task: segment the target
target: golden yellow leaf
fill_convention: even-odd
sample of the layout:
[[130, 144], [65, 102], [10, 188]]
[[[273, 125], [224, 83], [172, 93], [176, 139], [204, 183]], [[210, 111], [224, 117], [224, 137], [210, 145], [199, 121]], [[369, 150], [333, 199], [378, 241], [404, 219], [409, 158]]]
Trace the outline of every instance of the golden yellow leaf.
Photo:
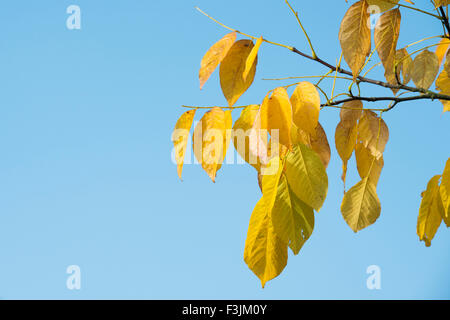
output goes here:
[[255, 46], [252, 49], [246, 61], [245, 68], [243, 74], [243, 78], [246, 79], [250, 73], [257, 58], [258, 53], [261, 45], [263, 41], [263, 39], [261, 36], [257, 41]]
[[450, 45], [450, 40], [447, 38], [442, 38], [440, 41], [439, 45], [437, 46], [435, 51], [436, 55], [437, 56], [439, 61], [439, 65], [441, 65], [446, 55]]
[[240, 116], [235, 122], [233, 128], [233, 141], [235, 148], [240, 156], [248, 163], [254, 167], [255, 169], [259, 171], [261, 164], [258, 158], [255, 154], [251, 153], [249, 147], [250, 131], [252, 128], [257, 115], [259, 111], [259, 105], [249, 105], [242, 111]]
[[336, 149], [343, 163], [343, 173], [341, 178], [345, 182], [346, 178], [347, 166], [348, 160], [350, 159], [356, 144], [358, 133], [357, 125], [356, 121], [353, 125], [349, 125], [342, 121], [338, 123], [335, 132], [335, 143]]
[[370, 53], [371, 45], [371, 35], [368, 23], [370, 17], [366, 0], [361, 0], [351, 6], [346, 13], [341, 23], [339, 34], [339, 38], [344, 58], [352, 71], [354, 79], [358, 76], [361, 69], [365, 62], [366, 58]]
[[310, 140], [311, 142], [311, 146], [312, 150], [316, 152], [319, 156], [323, 163], [325, 168], [327, 168], [331, 157], [331, 152], [328, 140], [325, 132], [323, 128], [319, 122], [316, 128], [316, 133], [315, 138], [311, 138]]
[[226, 35], [220, 40], [213, 45], [207, 52], [204, 56], [201, 62], [201, 66], [199, 72], [200, 88], [201, 89], [214, 71], [217, 67], [222, 61], [225, 57], [232, 46], [236, 39], [236, 32], [233, 32]]
[[292, 105], [293, 121], [296, 125], [298, 127], [309, 134], [314, 137], [316, 133], [316, 127], [318, 123], [319, 118], [320, 106], [320, 97], [318, 92], [316, 88], [312, 83], [306, 82], [300, 82], [296, 87], [292, 95], [290, 100]]
[[[450, 62], [447, 57], [447, 59], [445, 63], [445, 65], [442, 71], [439, 76], [436, 80], [436, 87], [440, 92], [440, 93], [449, 95], [450, 93], [450, 75], [448, 70], [450, 67]], [[450, 101], [446, 100], [441, 100], [441, 104], [442, 103], [444, 108], [442, 112], [450, 111]]]
[[177, 164], [177, 170], [180, 180], [182, 180], [182, 172], [184, 160], [189, 134], [193, 121], [196, 110], [185, 111], [177, 121], [172, 135], [172, 141], [174, 144], [174, 148], [175, 160]]
[[278, 237], [274, 231], [271, 221], [269, 213], [265, 205], [265, 201], [262, 197], [256, 205], [251, 216], [246, 239], [244, 254], [244, 260], [253, 273], [260, 279], [263, 289], [267, 281], [271, 280], [279, 275], [286, 266], [288, 257], [288, 245]]
[[355, 156], [357, 165], [358, 173], [362, 179], [368, 177], [375, 186], [377, 186], [379, 178], [381, 174], [382, 169], [384, 165], [384, 160], [382, 156], [377, 160], [371, 153], [369, 149], [365, 148], [362, 143], [357, 143], [355, 149]]
[[266, 96], [261, 106], [261, 129], [268, 130], [272, 138], [274, 134], [278, 133], [279, 142], [290, 149], [292, 145], [291, 137], [292, 119], [292, 109], [288, 94], [287, 95], [286, 89], [280, 87], [280, 88], [275, 89], [271, 97]]
[[[399, 1], [400, 0], [387, 0], [389, 1], [383, 0], [367, 0], [369, 5], [379, 6], [379, 11], [382, 12], [392, 9]], [[413, 2], [409, 0], [404, 0], [407, 2], [411, 4], [415, 4]]]
[[249, 145], [250, 159], [259, 159], [262, 165], [267, 164], [269, 160], [268, 143], [268, 131], [265, 129], [261, 129], [261, 107], [256, 114], [254, 122], [249, 135]]
[[412, 79], [415, 85], [420, 88], [427, 89], [431, 86], [435, 79], [438, 73], [439, 69], [439, 61], [436, 53], [432, 52], [428, 50], [424, 50], [419, 54], [415, 58], [413, 63], [412, 74]]
[[373, 112], [369, 110], [364, 110], [363, 116], [359, 122], [358, 129], [358, 140], [362, 142], [366, 148], [368, 148], [372, 154], [378, 159], [382, 156], [384, 150], [389, 138], [389, 131], [387, 126], [383, 119], [379, 117]]
[[350, 127], [350, 126], [354, 126], [361, 117], [362, 115], [363, 103], [359, 100], [352, 100], [354, 101], [345, 102], [342, 107], [340, 111], [340, 119], [342, 123], [343, 121], [343, 125]]
[[449, 4], [450, 4], [450, 0], [435, 0], [435, 7], [437, 8], [441, 6], [445, 6]]
[[449, 226], [450, 228], [450, 158], [449, 158], [446, 163], [442, 176], [442, 178], [440, 186], [440, 194], [442, 201], [444, 212], [443, 218], [448, 228]]
[[439, 187], [439, 181], [441, 177], [440, 175], [435, 175], [429, 182], [426, 190], [423, 194], [423, 196], [419, 210], [419, 214], [417, 224], [417, 234], [420, 240], [425, 242], [425, 246], [429, 247], [442, 221], [443, 211], [442, 201], [440, 196]]
[[264, 200], [266, 204], [266, 208], [270, 213], [274, 205], [275, 200], [277, 196], [277, 191], [280, 179], [281, 174], [283, 170], [283, 166], [281, 161], [279, 157], [275, 157], [269, 161], [269, 163], [265, 169], [261, 171], [262, 179], [262, 191]]
[[313, 209], [300, 200], [294, 193], [287, 180], [284, 174], [280, 178], [276, 196], [271, 214], [271, 218], [275, 233], [286, 243], [288, 243], [294, 254], [298, 254], [304, 243], [308, 240], [312, 233], [314, 226], [314, 213]]
[[220, 107], [213, 107], [210, 111], [206, 112], [200, 121], [195, 127], [193, 135], [193, 144], [194, 154], [196, 158], [213, 182], [215, 182], [216, 173], [220, 168], [223, 161], [226, 150], [226, 130], [228, 125], [225, 112]]
[[409, 83], [412, 77], [412, 73], [413, 61], [411, 57], [405, 48], [397, 50], [396, 55], [395, 61], [397, 70], [397, 75], [401, 83], [405, 85]]
[[345, 193], [341, 207], [341, 211], [344, 219], [346, 222], [355, 233], [367, 227], [375, 222], [380, 215], [381, 209], [381, 205], [376, 192], [376, 187], [368, 177], [364, 178], [354, 186], [347, 192]]
[[328, 180], [324, 165], [316, 152], [315, 152], [303, 144], [296, 144], [293, 148], [286, 156], [285, 161], [285, 173], [289, 184], [297, 197], [311, 207], [317, 211], [319, 211], [323, 204], [326, 197], [328, 186]]
[[253, 42], [250, 40], [240, 40], [235, 42], [222, 62], [220, 66], [220, 80], [222, 91], [230, 107], [234, 105], [239, 98], [251, 85], [254, 79], [255, 73], [256, 72], [257, 58], [255, 59], [247, 77], [243, 78], [247, 60], [254, 46]]
[[[401, 16], [399, 8], [385, 12], [382, 14], [377, 23], [375, 28], [374, 35], [375, 46], [381, 61], [385, 69], [385, 77], [390, 84], [398, 84], [395, 76], [394, 67], [397, 45], [400, 30]], [[395, 95], [397, 90], [393, 90]]]

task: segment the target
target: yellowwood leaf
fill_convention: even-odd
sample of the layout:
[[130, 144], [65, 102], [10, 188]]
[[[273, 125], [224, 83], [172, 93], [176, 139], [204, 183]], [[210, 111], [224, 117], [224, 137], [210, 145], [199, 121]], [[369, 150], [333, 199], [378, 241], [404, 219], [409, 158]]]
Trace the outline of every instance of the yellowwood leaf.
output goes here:
[[[393, 10], [388, 11], [381, 15], [375, 28], [374, 35], [375, 46], [381, 61], [385, 69], [385, 76], [388, 82], [392, 84], [397, 84], [394, 70], [394, 66], [397, 44], [399, 36], [401, 19], [400, 11], [398, 8]], [[393, 90], [395, 94], [397, 90]]]
[[193, 135], [193, 147], [195, 156], [213, 182], [215, 181], [216, 173], [220, 168], [226, 152], [227, 126], [231, 126], [224, 111], [220, 108], [214, 106], [210, 111], [206, 112], [200, 121], [195, 127]]
[[260, 279], [263, 287], [265, 286], [266, 282], [278, 276], [286, 266], [288, 257], [287, 243], [277, 236], [272, 225], [269, 213], [266, 207], [264, 199], [262, 197], [256, 205], [251, 216], [246, 239], [244, 254], [244, 260], [253, 273]]
[[276, 197], [273, 208], [271, 212], [271, 218], [275, 233], [285, 242], [288, 243], [294, 254], [298, 254], [304, 243], [308, 240], [312, 233], [314, 226], [314, 213], [313, 209], [300, 200], [294, 193], [287, 180], [284, 174], [280, 178]]
[[443, 218], [448, 228], [449, 226], [450, 228], [450, 158], [449, 158], [446, 163], [442, 176], [442, 178], [440, 186], [440, 194], [442, 201], [444, 212]]
[[412, 75], [413, 60], [405, 48], [403, 48], [398, 50], [397, 49], [395, 61], [397, 72], [398, 79], [405, 85], [409, 83], [411, 79]]
[[285, 173], [289, 184], [297, 197], [315, 210], [319, 211], [323, 204], [326, 197], [328, 186], [328, 179], [324, 166], [318, 154], [303, 144], [296, 144], [293, 148], [286, 156], [285, 161]]
[[254, 167], [255, 169], [259, 171], [261, 164], [258, 158], [255, 154], [251, 153], [249, 147], [250, 131], [252, 128], [257, 115], [259, 111], [259, 105], [249, 105], [242, 111], [240, 116], [235, 122], [233, 128], [233, 141], [235, 148], [240, 156], [248, 163]]
[[172, 141], [174, 144], [174, 148], [175, 160], [177, 164], [177, 170], [180, 181], [182, 178], [182, 172], [185, 155], [189, 134], [193, 121], [196, 110], [189, 110], [182, 114], [176, 123], [172, 136]]
[[281, 174], [283, 170], [283, 166], [281, 161], [279, 157], [275, 157], [271, 159], [268, 165], [265, 169], [261, 171], [262, 179], [262, 191], [264, 200], [266, 203], [266, 209], [271, 213], [277, 194], [278, 185], [279, 183]]
[[316, 88], [312, 83], [306, 82], [300, 82], [296, 87], [292, 95], [290, 100], [292, 105], [293, 117], [293, 122], [301, 129], [307, 133], [314, 137], [316, 133], [316, 128], [318, 123], [320, 108], [320, 97], [318, 92]]
[[251, 85], [254, 79], [255, 73], [256, 72], [257, 58], [255, 59], [247, 77], [243, 77], [247, 60], [254, 46], [253, 42], [250, 40], [240, 40], [235, 42], [222, 62], [220, 66], [220, 82], [223, 93], [228, 102], [228, 106], [233, 106], [239, 98]]
[[442, 38], [440, 41], [439, 45], [437, 46], [435, 51], [436, 55], [437, 56], [439, 61], [439, 65], [441, 65], [446, 55], [450, 45], [450, 40], [447, 38]]
[[[450, 69], [450, 62], [448, 59], [448, 54], [447, 57], [444, 68], [440, 74], [436, 81], [436, 86], [440, 91], [440, 93], [449, 95], [450, 93], [450, 75], [448, 70]], [[450, 111], [450, 101], [445, 100], [441, 100], [441, 104], [442, 103], [444, 107], [443, 112]]]
[[236, 32], [233, 32], [226, 35], [220, 40], [211, 47], [204, 56], [201, 62], [201, 66], [199, 72], [200, 88], [201, 89], [214, 71], [217, 67], [222, 61], [225, 57], [232, 46], [236, 39]]
[[361, 117], [362, 116], [362, 112], [363, 106], [362, 102], [358, 100], [348, 102], [344, 103], [342, 107], [340, 113], [340, 118], [342, 123], [343, 121], [343, 125], [349, 127], [354, 126]]
[[[369, 6], [377, 6], [378, 8], [378, 10], [377, 11], [374, 7], [374, 12], [375, 10], [377, 14], [378, 12], [376, 11], [383, 12], [391, 9], [400, 1], [398, 0], [367, 0]], [[409, 0], [404, 0], [407, 2], [411, 4], [415, 4], [413, 2]]]
[[366, 0], [361, 0], [351, 6], [346, 13], [341, 23], [339, 34], [339, 38], [344, 58], [352, 71], [354, 79], [358, 76], [361, 69], [365, 62], [366, 58], [370, 53], [371, 45], [371, 35], [368, 22], [370, 17]]
[[384, 150], [389, 138], [389, 131], [387, 126], [383, 119], [379, 117], [373, 112], [369, 110], [365, 110], [358, 126], [358, 140], [362, 142], [366, 148], [368, 148], [372, 154], [378, 159], [382, 156]]
[[450, 4], [450, 0], [435, 0], [435, 7], [437, 8], [441, 6], [445, 6], [449, 4]]
[[268, 143], [268, 131], [261, 129], [261, 107], [257, 113], [252, 127], [250, 131], [249, 138], [249, 147], [250, 159], [259, 159], [261, 165], [265, 165], [269, 162]]
[[343, 163], [343, 170], [342, 179], [345, 183], [346, 178], [347, 166], [348, 160], [350, 159], [356, 144], [358, 134], [357, 123], [355, 121], [353, 125], [342, 121], [337, 124], [335, 135], [335, 143], [336, 149]]
[[316, 133], [315, 138], [311, 138], [311, 147], [319, 156], [325, 168], [327, 168], [331, 157], [331, 152], [328, 140], [325, 132], [323, 128], [319, 122], [316, 128]]
[[246, 61], [245, 68], [243, 74], [243, 78], [246, 79], [249, 75], [257, 58], [258, 52], [263, 41], [263, 39], [261, 36], [257, 41], [255, 46], [252, 49]]
[[355, 156], [357, 165], [358, 173], [362, 179], [368, 177], [375, 186], [377, 186], [379, 178], [381, 174], [382, 169], [384, 165], [384, 161], [382, 156], [377, 160], [371, 153], [369, 149], [365, 148], [362, 143], [357, 143], [355, 150]]
[[443, 214], [443, 208], [439, 190], [439, 181], [441, 177], [440, 175], [435, 175], [429, 182], [426, 190], [423, 194], [423, 196], [419, 210], [419, 214], [417, 224], [417, 234], [420, 240], [425, 242], [425, 246], [429, 247], [441, 223]]
[[431, 86], [435, 79], [438, 73], [439, 69], [439, 62], [438, 58], [435, 53], [428, 50], [424, 50], [419, 54], [415, 58], [413, 63], [412, 76], [413, 81], [416, 86], [420, 88], [427, 89]]
[[284, 88], [276, 88], [271, 97], [266, 97], [261, 106], [261, 129], [268, 130], [272, 137], [275, 132], [272, 130], [277, 130], [280, 143], [290, 149], [292, 145], [291, 137], [292, 119], [292, 109], [288, 94]]
[[376, 192], [376, 187], [368, 177], [364, 178], [354, 186], [347, 192], [345, 193], [341, 207], [341, 211], [344, 219], [349, 226], [355, 233], [367, 227], [375, 222], [380, 215], [381, 209], [381, 205]]

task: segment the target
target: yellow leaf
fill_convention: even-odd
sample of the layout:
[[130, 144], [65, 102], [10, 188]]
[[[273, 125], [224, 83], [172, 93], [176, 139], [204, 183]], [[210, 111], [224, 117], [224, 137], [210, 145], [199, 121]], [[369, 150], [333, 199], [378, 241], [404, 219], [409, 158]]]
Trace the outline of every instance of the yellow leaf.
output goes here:
[[[398, 78], [399, 78], [401, 82], [405, 85], [409, 83], [411, 79], [412, 75], [413, 60], [405, 48], [397, 50], [396, 55], [395, 61], [396, 65]], [[402, 81], [401, 79], [401, 74], [403, 79]]]
[[193, 121], [196, 110], [189, 110], [182, 114], [178, 120], [175, 126], [172, 136], [172, 141], [174, 145], [175, 160], [177, 164], [177, 170], [180, 180], [182, 180], [182, 172], [184, 160], [189, 134]]
[[296, 87], [292, 95], [290, 100], [292, 105], [293, 121], [298, 127], [314, 137], [316, 133], [316, 128], [318, 123], [320, 108], [320, 97], [318, 92], [315, 86], [308, 82], [300, 82]]
[[248, 163], [254, 167], [259, 172], [261, 164], [258, 158], [255, 154], [251, 153], [249, 147], [250, 131], [252, 128], [257, 115], [259, 111], [259, 105], [248, 105], [242, 112], [239, 118], [235, 122], [233, 128], [233, 141], [235, 148], [240, 156]]
[[330, 160], [331, 154], [331, 152], [327, 137], [325, 132], [322, 126], [321, 126], [319, 122], [316, 128], [316, 133], [315, 138], [311, 138], [311, 146], [312, 150], [316, 152], [319, 156], [323, 163], [325, 168], [327, 168]]
[[283, 174], [279, 180], [276, 198], [271, 213], [271, 218], [275, 233], [286, 243], [288, 243], [294, 254], [298, 254], [304, 243], [308, 240], [312, 233], [314, 226], [314, 213], [313, 209], [300, 200], [294, 193], [287, 180], [285, 175]]
[[276, 158], [271, 159], [268, 165], [265, 169], [261, 171], [262, 179], [262, 191], [266, 205], [266, 209], [271, 213], [277, 194], [278, 185], [279, 183], [281, 174], [283, 170], [283, 166], [281, 161], [279, 157], [274, 157]]
[[379, 199], [376, 193], [376, 187], [368, 177], [364, 178], [354, 186], [347, 192], [345, 193], [341, 207], [341, 211], [344, 219], [346, 222], [355, 233], [367, 227], [375, 222], [380, 215], [381, 207]]
[[445, 56], [446, 56], [448, 50], [450, 45], [450, 40], [447, 38], [442, 38], [439, 44], [436, 48], [435, 52], [437, 57], [438, 57], [439, 63], [439, 65], [441, 65]]
[[345, 183], [347, 168], [347, 164], [352, 154], [356, 144], [358, 132], [357, 125], [356, 121], [353, 125], [347, 125], [346, 122], [340, 121], [337, 126], [335, 133], [335, 143], [336, 149], [343, 163], [343, 170], [342, 179]]
[[426, 190], [423, 194], [423, 196], [419, 210], [419, 214], [417, 224], [417, 234], [420, 240], [425, 242], [425, 246], [429, 247], [441, 223], [443, 214], [443, 210], [442, 201], [440, 197], [439, 186], [439, 179], [442, 177], [439, 175], [435, 175], [429, 182]]
[[263, 39], [261, 36], [257, 41], [255, 46], [252, 49], [246, 61], [245, 68], [243, 73], [243, 77], [244, 79], [247, 78], [251, 71], [253, 66], [254, 65], [257, 58], [258, 52], [263, 41]]
[[444, 210], [444, 213], [443, 218], [448, 228], [449, 226], [450, 228], [450, 158], [449, 158], [446, 163], [442, 176], [442, 180], [440, 186], [440, 193]]
[[[394, 66], [397, 44], [399, 36], [401, 19], [400, 11], [398, 8], [393, 10], [388, 11], [381, 15], [375, 28], [374, 35], [375, 46], [381, 61], [385, 69], [385, 77], [390, 84], [397, 84], [394, 70]], [[397, 90], [393, 90], [395, 95]]]
[[439, 62], [438, 58], [435, 53], [428, 50], [424, 50], [419, 54], [415, 57], [413, 64], [412, 75], [412, 79], [415, 85], [419, 88], [427, 89], [431, 86], [435, 79], [438, 73], [439, 69]]
[[257, 58], [255, 58], [254, 62], [249, 72], [247, 77], [243, 77], [244, 72], [247, 60], [254, 46], [253, 42], [250, 40], [240, 40], [235, 42], [222, 62], [220, 66], [220, 81], [222, 90], [224, 95], [227, 100], [230, 107], [234, 105], [239, 98], [251, 85], [254, 79], [255, 73], [256, 72]]
[[[379, 11], [382, 12], [392, 9], [399, 1], [400, 0], [387, 0], [389, 1], [383, 0], [367, 0], [368, 4], [370, 5], [374, 5], [379, 7]], [[415, 4], [413, 2], [409, 0], [404, 0], [407, 2], [411, 4]]]
[[371, 45], [371, 35], [368, 23], [370, 17], [366, 0], [361, 0], [351, 6], [346, 13], [341, 23], [339, 34], [339, 38], [344, 58], [352, 71], [354, 79], [358, 76], [361, 69], [365, 62], [366, 58], [370, 53]]
[[362, 114], [363, 105], [361, 101], [357, 100], [353, 100], [355, 101], [351, 101], [344, 103], [342, 107], [340, 113], [340, 118], [342, 123], [346, 126], [354, 126], [359, 119], [361, 118]]
[[199, 72], [200, 88], [201, 89], [214, 71], [217, 67], [222, 61], [225, 57], [232, 46], [236, 39], [236, 32], [233, 32], [226, 35], [220, 40], [211, 47], [204, 56], [201, 62], [201, 67]]
[[315, 210], [319, 211], [323, 204], [326, 197], [328, 185], [328, 180], [324, 165], [316, 152], [315, 152], [303, 144], [296, 144], [293, 148], [286, 156], [285, 161], [285, 173], [289, 184], [297, 197]]
[[450, 4], [450, 0], [435, 0], [435, 7], [437, 8], [441, 6], [445, 6], [449, 4]]
[[369, 110], [364, 110], [363, 116], [360, 121], [358, 127], [358, 140], [364, 144], [364, 147], [368, 148], [372, 154], [378, 159], [382, 156], [384, 150], [389, 138], [389, 131], [387, 126], [383, 119], [379, 117], [373, 112]]
[[200, 121], [195, 127], [193, 135], [193, 144], [194, 154], [198, 161], [211, 179], [215, 182], [216, 173], [220, 168], [226, 152], [226, 130], [229, 122], [226, 118], [225, 112], [219, 107], [213, 107], [210, 111], [206, 112]]
[[384, 165], [384, 161], [382, 156], [377, 160], [371, 153], [369, 149], [365, 148], [362, 143], [357, 143], [355, 150], [355, 156], [357, 165], [358, 173], [362, 179], [368, 177], [375, 186], [377, 186], [379, 178], [381, 174], [382, 169]]
[[266, 97], [261, 106], [261, 129], [268, 130], [272, 137], [277, 133], [273, 130], [278, 130], [278, 134], [279, 142], [290, 149], [292, 145], [291, 137], [292, 119], [292, 109], [288, 94], [284, 88], [276, 88], [271, 97]]
[[268, 145], [268, 131], [264, 129], [261, 129], [261, 107], [255, 116], [255, 119], [249, 135], [249, 147], [250, 159], [259, 159], [262, 165], [267, 164], [269, 160]]
[[265, 201], [262, 197], [256, 205], [251, 216], [245, 245], [244, 256], [244, 260], [248, 266], [260, 280], [264, 289], [266, 282], [278, 276], [286, 266], [288, 257], [288, 245], [278, 237], [274, 231], [270, 218], [269, 213], [265, 205]]

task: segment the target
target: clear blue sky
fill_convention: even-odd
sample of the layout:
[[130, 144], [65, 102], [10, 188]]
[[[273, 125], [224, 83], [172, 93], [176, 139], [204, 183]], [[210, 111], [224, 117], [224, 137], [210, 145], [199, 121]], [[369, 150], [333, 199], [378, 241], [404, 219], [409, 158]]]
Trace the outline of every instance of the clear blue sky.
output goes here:
[[[89, 299], [93, 298], [158, 299], [302, 299], [333, 298], [337, 299], [450, 298], [450, 230], [441, 227], [430, 249], [418, 242], [416, 223], [421, 193], [432, 176], [441, 172], [449, 154], [450, 114], [443, 114], [440, 102], [414, 102], [400, 105], [384, 117], [391, 131], [385, 155], [385, 166], [378, 187], [383, 212], [376, 224], [355, 235], [345, 223], [339, 209], [342, 198], [341, 163], [334, 148], [334, 129], [338, 121], [337, 109], [324, 110], [320, 118], [332, 146], [332, 158], [329, 168], [329, 192], [324, 207], [316, 217], [316, 229], [299, 256], [291, 256], [282, 275], [262, 289], [259, 282], [243, 262], [243, 251], [249, 217], [260, 195], [254, 170], [247, 165], [225, 165], [219, 172], [216, 185], [212, 183], [197, 164], [184, 167], [184, 182], [180, 182], [170, 158], [171, 148], [170, 135], [176, 120], [183, 111], [179, 105], [225, 105], [216, 73], [200, 92], [197, 77], [200, 59], [209, 46], [227, 32], [195, 11], [195, 5], [226, 23], [243, 31], [308, 50], [305, 40], [283, 1], [201, 0], [150, 1], [58, 0], [32, 1], [3, 1], [0, 7], [0, 106], [0, 299], [31, 298]], [[339, 23], [349, 5], [342, 0], [314, 2], [293, 0], [320, 56], [333, 62], [340, 55], [337, 35]], [[279, 84], [261, 78], [318, 74], [326, 70], [283, 49], [264, 45], [261, 51], [255, 83], [238, 104], [260, 103], [266, 91]], [[400, 46], [440, 32], [443, 28], [433, 19], [403, 10]], [[366, 288], [366, 268], [373, 264], [381, 266], [382, 290], [372, 292]], [[80, 5], [82, 13], [82, 30], [66, 29], [66, 8], [72, 4]], [[66, 289], [66, 268], [70, 265], [80, 265], [82, 287], [80, 291]], [[350, 165], [349, 185], [357, 182], [353, 160]], [[363, 90], [369, 95], [384, 92], [364, 85]], [[382, 71], [371, 75], [381, 77]]]

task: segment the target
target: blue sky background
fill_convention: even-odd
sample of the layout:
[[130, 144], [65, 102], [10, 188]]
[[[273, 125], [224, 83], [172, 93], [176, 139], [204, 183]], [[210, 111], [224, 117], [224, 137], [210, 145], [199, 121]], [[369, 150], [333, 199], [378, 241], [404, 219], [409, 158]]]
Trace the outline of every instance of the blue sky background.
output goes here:
[[[263, 289], [242, 259], [249, 216], [260, 195], [254, 170], [247, 165], [224, 165], [214, 185], [198, 165], [184, 166], [184, 182], [179, 181], [171, 158], [171, 131], [182, 110], [179, 105], [226, 105], [215, 73], [202, 92], [198, 88], [198, 69], [201, 58], [208, 47], [228, 32], [193, 10], [196, 5], [227, 24], [249, 33], [308, 50], [304, 37], [283, 1], [201, 0], [150, 1], [60, 0], [30, 1], [3, 1], [0, 7], [0, 151], [0, 298], [123, 299], [410, 299], [450, 298], [450, 231], [441, 225], [430, 249], [419, 243], [415, 230], [421, 193], [432, 176], [441, 172], [449, 155], [449, 113], [443, 115], [441, 103], [421, 101], [402, 104], [384, 116], [391, 132], [385, 155], [385, 166], [378, 187], [383, 212], [376, 224], [355, 235], [345, 223], [339, 209], [343, 194], [340, 160], [334, 148], [334, 130], [338, 121], [338, 110], [324, 109], [320, 120], [328, 135], [333, 150], [329, 169], [329, 192], [324, 207], [316, 217], [316, 229], [298, 257], [290, 255], [288, 265], [282, 274]], [[315, 2], [293, 0], [320, 56], [332, 62], [339, 58], [338, 25], [349, 5], [342, 0]], [[267, 91], [282, 83], [259, 80], [263, 78], [319, 74], [328, 71], [281, 48], [262, 45], [255, 83], [238, 104], [259, 103]], [[402, 9], [403, 16], [400, 46], [443, 31], [433, 18]], [[66, 8], [72, 4], [80, 5], [82, 12], [82, 29], [74, 32], [66, 28]], [[379, 264], [382, 274], [382, 290], [372, 292], [366, 288], [366, 267]], [[66, 267], [73, 264], [81, 266], [82, 289], [71, 291], [66, 288]], [[366, 95], [390, 94], [385, 90], [363, 85]], [[350, 163], [349, 186], [357, 182], [354, 160]], [[382, 78], [382, 70], [371, 73], [372, 77]]]

